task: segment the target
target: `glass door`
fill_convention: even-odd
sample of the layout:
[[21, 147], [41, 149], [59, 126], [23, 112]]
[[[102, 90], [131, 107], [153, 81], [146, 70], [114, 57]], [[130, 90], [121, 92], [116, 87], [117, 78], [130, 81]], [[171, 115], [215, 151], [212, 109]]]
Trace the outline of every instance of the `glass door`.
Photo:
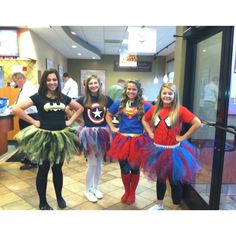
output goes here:
[[[228, 96], [230, 76], [230, 68], [227, 63], [232, 60], [231, 56], [229, 39], [232, 35], [232, 27], [204, 27], [204, 30], [198, 30], [195, 35], [187, 39], [186, 66], [184, 94], [184, 104], [192, 110], [202, 121], [202, 126], [196, 134], [192, 137], [191, 141], [199, 148], [200, 152], [198, 159], [201, 164], [201, 169], [196, 178], [195, 182], [185, 188], [185, 200], [191, 209], [219, 209], [222, 188], [221, 184], [223, 173], [224, 155], [226, 147], [226, 129], [224, 129], [227, 125]], [[190, 93], [186, 94], [189, 89]]]
[[[208, 38], [197, 43], [196, 48], [196, 61], [195, 84], [194, 86], [195, 94], [193, 102], [193, 111], [203, 122], [216, 123], [219, 84], [220, 70], [221, 51], [222, 45], [222, 32], [220, 32]], [[215, 130], [213, 126], [203, 125], [201, 129], [192, 137], [192, 141], [197, 145], [200, 150], [199, 160], [201, 164], [201, 169], [198, 175], [197, 174], [196, 182], [193, 186], [195, 190], [199, 193], [202, 198], [209, 204], [210, 193], [210, 189], [212, 173], [213, 158], [214, 152]]]

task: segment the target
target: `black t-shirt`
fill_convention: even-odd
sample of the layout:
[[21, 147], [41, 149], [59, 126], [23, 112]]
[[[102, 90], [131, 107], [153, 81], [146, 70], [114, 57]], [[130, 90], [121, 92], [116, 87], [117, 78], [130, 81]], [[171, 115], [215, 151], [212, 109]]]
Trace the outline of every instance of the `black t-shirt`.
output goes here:
[[65, 128], [66, 127], [65, 120], [66, 118], [65, 107], [70, 104], [71, 100], [71, 98], [63, 94], [63, 100], [59, 103], [61, 104], [57, 104], [57, 99], [43, 98], [38, 94], [38, 93], [30, 97], [37, 108], [39, 117], [40, 124], [40, 128], [48, 130], [61, 130]]
[[107, 109], [108, 108], [110, 107], [113, 102], [113, 100], [108, 96], [106, 96], [107, 100], [107, 105], [101, 109], [99, 108], [98, 97], [91, 96], [92, 100], [92, 103], [91, 108], [85, 108], [84, 105], [84, 97], [80, 97], [77, 101], [79, 103], [84, 107], [83, 116], [84, 121], [84, 125], [87, 127], [102, 127], [106, 126], [106, 122], [105, 117]]

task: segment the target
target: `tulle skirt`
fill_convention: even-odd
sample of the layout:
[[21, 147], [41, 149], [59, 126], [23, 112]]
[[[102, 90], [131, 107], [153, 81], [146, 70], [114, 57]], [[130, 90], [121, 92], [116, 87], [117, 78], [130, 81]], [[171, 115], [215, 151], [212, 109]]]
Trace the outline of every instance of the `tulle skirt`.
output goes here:
[[106, 155], [106, 160], [109, 161], [113, 161], [113, 162], [121, 160], [127, 160], [131, 166], [136, 168], [140, 166], [142, 155], [140, 151], [140, 148], [147, 144], [151, 142], [151, 140], [147, 134], [136, 135], [128, 134], [116, 133], [116, 134], [112, 142], [111, 146]]
[[67, 127], [62, 130], [58, 130], [54, 131], [41, 129], [31, 125], [18, 132], [15, 137], [19, 145], [17, 150], [26, 154], [28, 159], [35, 163], [41, 165], [45, 160], [49, 160], [50, 164], [58, 164], [66, 160], [67, 162], [75, 155], [80, 153], [78, 146], [78, 138], [76, 134], [76, 127]]
[[197, 173], [200, 169], [200, 166], [196, 158], [199, 154], [199, 150], [189, 142], [186, 140], [174, 146], [163, 146], [150, 143], [141, 149], [142, 155], [143, 157], [141, 163], [141, 170], [149, 179], [161, 182], [166, 182], [167, 178], [173, 183], [190, 183], [194, 182], [195, 177]]
[[80, 140], [80, 144], [85, 154], [100, 156], [105, 156], [105, 154], [109, 148], [110, 147], [111, 135], [110, 129], [107, 127], [85, 127], [79, 126], [77, 130], [77, 134]]

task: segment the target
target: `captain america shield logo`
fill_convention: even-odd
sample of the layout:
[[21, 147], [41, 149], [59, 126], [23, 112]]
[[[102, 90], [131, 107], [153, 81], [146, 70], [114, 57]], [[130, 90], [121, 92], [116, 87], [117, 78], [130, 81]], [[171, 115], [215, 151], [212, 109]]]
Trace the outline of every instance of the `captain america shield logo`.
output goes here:
[[99, 108], [99, 103], [93, 103], [90, 110], [89, 108], [87, 111], [87, 112], [89, 119], [95, 124], [99, 124], [103, 122], [104, 120], [106, 108], [104, 107], [101, 111]]

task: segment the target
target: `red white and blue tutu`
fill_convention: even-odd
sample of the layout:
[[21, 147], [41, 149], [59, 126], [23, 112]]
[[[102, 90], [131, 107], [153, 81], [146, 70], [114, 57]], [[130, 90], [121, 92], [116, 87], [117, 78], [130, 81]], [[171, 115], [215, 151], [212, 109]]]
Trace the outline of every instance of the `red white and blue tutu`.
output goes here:
[[142, 154], [141, 169], [145, 176], [152, 180], [157, 180], [160, 182], [166, 182], [167, 179], [173, 183], [191, 183], [194, 181], [196, 174], [200, 169], [200, 166], [196, 158], [199, 154], [198, 149], [186, 140], [173, 146], [165, 146], [152, 143], [148, 144], [139, 151], [143, 153]]
[[106, 155], [106, 160], [108, 161], [112, 161], [127, 160], [131, 166], [135, 167], [139, 167], [141, 162], [141, 158], [142, 156], [140, 152], [140, 148], [144, 145], [150, 143], [150, 138], [146, 133], [137, 135], [138, 134], [130, 134], [116, 133], [116, 134], [111, 145], [111, 146]]
[[110, 129], [107, 127], [84, 127], [80, 126], [77, 130], [77, 136], [78, 134], [80, 140], [80, 144], [81, 144], [85, 154], [94, 155], [95, 155], [99, 154], [104, 156], [110, 146], [111, 134]]

